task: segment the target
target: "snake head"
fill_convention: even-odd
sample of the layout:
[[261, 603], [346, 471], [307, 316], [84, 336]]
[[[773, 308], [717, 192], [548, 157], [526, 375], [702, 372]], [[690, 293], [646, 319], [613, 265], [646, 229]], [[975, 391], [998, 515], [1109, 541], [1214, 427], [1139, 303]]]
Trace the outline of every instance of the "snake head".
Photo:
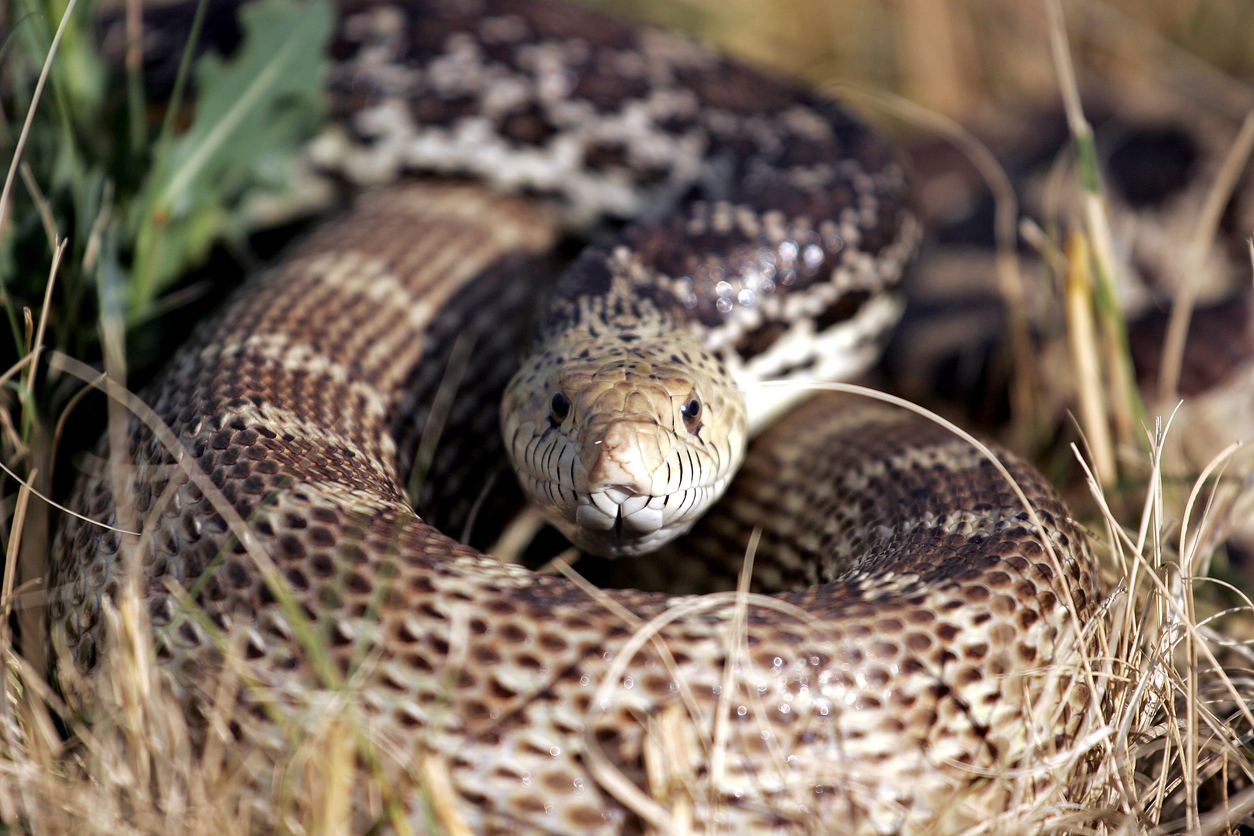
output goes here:
[[525, 492], [550, 523], [584, 551], [608, 557], [639, 555], [653, 550], [686, 531], [721, 496], [744, 455], [746, 428], [744, 401], [720, 363], [689, 332], [681, 330], [647, 337], [634, 330], [631, 334], [598, 333], [595, 343], [581, 344], [576, 334], [550, 341], [529, 359], [511, 382], [502, 404], [502, 428], [511, 460]]

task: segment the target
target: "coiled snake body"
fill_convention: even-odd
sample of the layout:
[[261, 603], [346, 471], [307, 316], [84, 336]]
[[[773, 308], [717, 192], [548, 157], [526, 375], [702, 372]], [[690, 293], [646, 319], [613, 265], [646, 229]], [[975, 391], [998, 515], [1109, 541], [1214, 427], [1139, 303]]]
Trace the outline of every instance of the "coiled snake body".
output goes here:
[[[865, 366], [895, 312], [892, 289], [915, 240], [899, 169], [881, 142], [831, 103], [661, 34], [635, 30], [586, 11], [514, 0], [347, 5], [332, 53], [332, 129], [312, 147], [312, 164], [357, 181], [391, 181], [410, 171], [470, 174], [498, 188], [539, 193], [535, 201], [505, 197], [481, 184], [424, 182], [372, 192], [243, 289], [177, 356], [146, 398], [179, 443], [176, 447], [135, 419], [122, 468], [83, 479], [74, 502], [84, 514], [144, 533], [138, 538], [69, 521], [52, 571], [54, 639], [86, 673], [99, 669], [107, 611], [136, 560], [141, 598], [159, 635], [158, 658], [193, 720], [208, 716], [222, 669], [245, 670], [230, 731], [249, 770], [261, 777], [330, 703], [354, 726], [375, 790], [361, 789], [354, 824], [362, 831], [400, 811], [421, 832], [428, 822], [422, 792], [410, 789], [420, 763], [437, 762], [457, 796], [454, 814], [478, 833], [611, 833], [670, 827], [674, 799], [683, 799], [697, 827], [719, 832], [884, 832], [945, 829], [978, 820], [1006, 799], [990, 776], [1039, 761], [1068, 739], [1086, 694], [1051, 673], [1077, 653], [1076, 625], [1091, 617], [1096, 595], [1088, 551], [1057, 498], [1027, 466], [1009, 464], [1043, 524], [1039, 528], [1005, 481], [982, 456], [944, 431], [883, 409], [820, 400], [793, 411], [758, 441], [706, 539], [738, 559], [755, 522], [762, 526], [760, 583], [794, 590], [739, 606], [734, 599], [608, 589], [598, 598], [568, 580], [496, 562], [421, 520], [405, 500], [405, 476], [418, 461], [423, 515], [464, 524], [495, 445], [495, 400], [512, 368], [502, 357], [524, 339], [543, 267], [563, 225], [609, 215], [635, 220], [580, 261], [565, 282], [585, 298], [633, 276], [642, 302], [682, 315], [714, 359], [748, 380], [798, 368], [835, 377]], [[249, 802], [272, 817], [279, 791], [259, 777]], [[669, 774], [650, 753], [658, 733], [683, 754]], [[439, 424], [466, 428], [469, 443], [440, 442]], [[458, 395], [445, 399], [450, 368], [464, 368]], [[679, 547], [682, 560], [699, 556], [698, 544]]]

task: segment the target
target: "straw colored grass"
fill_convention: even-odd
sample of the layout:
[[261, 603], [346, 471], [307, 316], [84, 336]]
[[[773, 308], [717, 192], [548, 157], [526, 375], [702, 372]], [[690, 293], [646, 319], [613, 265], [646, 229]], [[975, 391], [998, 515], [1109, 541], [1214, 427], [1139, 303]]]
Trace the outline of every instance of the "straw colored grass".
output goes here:
[[[1073, 455], [1086, 476], [1088, 500], [1075, 508], [1090, 530], [1110, 582], [1102, 616], [1077, 637], [1095, 650], [1073, 668], [1051, 672], [1060, 681], [1087, 685], [1092, 703], [1075, 743], [1011, 774], [986, 777], [1007, 787], [1013, 803], [973, 833], [1225, 833], [1254, 814], [1254, 606], [1245, 590], [1207, 574], [1232, 510], [1231, 485], [1247, 486], [1249, 464], [1224, 453], [1183, 483], [1170, 454], [1172, 436], [1191, 430], [1165, 419], [1147, 422], [1128, 387], [1119, 313], [1091, 289], [1117, 269], [1101, 189], [1093, 186], [1066, 239], [1036, 229], [1036, 242], [1066, 285], [1070, 353], [1080, 380], [1080, 427], [1088, 448]], [[0, 448], [7, 473], [3, 488], [4, 614], [17, 613], [27, 654], [18, 654], [8, 617], [0, 623], [3, 700], [0, 704], [0, 829], [10, 833], [189, 834], [228, 836], [252, 832], [254, 811], [241, 799], [252, 778], [224, 742], [238, 684], [250, 682], [238, 650], [223, 642], [226, 663], [203, 747], [195, 747], [180, 704], [153, 658], [146, 617], [135, 596], [122, 596], [106, 627], [111, 641], [98, 682], [62, 684], [96, 694], [96, 723], [85, 724], [43, 679], [45, 653], [39, 616], [47, 590], [32, 580], [50, 549], [54, 514], [40, 497], [51, 493], [64, 422], [90, 385], [110, 389], [112, 434], [144, 406], [91, 368], [45, 348], [90, 342], [65, 336], [96, 323], [73, 320], [87, 288], [78, 267], [103, 257], [108, 199], [74, 222], [85, 231], [68, 277], [63, 259], [71, 231], [42, 192], [44, 173], [17, 167], [32, 127], [55, 112], [46, 101], [19, 114], [3, 113], [14, 154], [0, 200], [0, 234], [13, 229], [13, 190], [25, 187], [48, 242], [50, 268], [30, 310], [8, 274], [0, 286], [16, 349], [0, 408]], [[1079, 148], [1088, 141], [1072, 62], [1120, 57], [1115, 81], [1164, 65], [1205, 83], [1209, 98], [1250, 108], [1228, 73], [1254, 69], [1249, 39], [1254, 13], [1242, 5], [1171, 0], [1063, 6], [1055, 2], [902, 0], [892, 4], [836, 4], [789, 0], [788, 11], [768, 16], [751, 0], [634, 3], [633, 12], [703, 32], [739, 51], [821, 82], [839, 75], [898, 89], [923, 107], [963, 120], [1006, 102], [1061, 89]], [[407, 832], [394, 799], [411, 792], [424, 799], [431, 833], [469, 834], [438, 758], [424, 758], [405, 779], [354, 795], [355, 760], [371, 761], [374, 742], [343, 708], [355, 687], [327, 670], [328, 699], [284, 730], [292, 744], [271, 796], [288, 831], [315, 834], [343, 833], [354, 804], [367, 803], [383, 824]], [[721, 736], [700, 740], [678, 707], [657, 717], [646, 753], [648, 791], [616, 775], [588, 737], [589, 762], [601, 783], [658, 833], [694, 833], [693, 808], [717, 798]], [[634, 629], [638, 645], [651, 641], [663, 624], [689, 610], [715, 606], [783, 606], [742, 590], [695, 601]], [[292, 598], [241, 520], [230, 521], [282, 600]], [[106, 319], [109, 367], [122, 368], [123, 323]], [[1213, 46], [1217, 68], [1187, 57], [1169, 41]], [[712, 758], [714, 784], [701, 787], [690, 768], [696, 757]], [[16, 100], [39, 102], [48, 74]], [[1249, 156], [1250, 130], [1232, 149], [1232, 161]], [[1198, 219], [1198, 242], [1213, 234], [1213, 217]], [[1043, 49], [1038, 34], [1049, 19], [1053, 50]], [[316, 638], [303, 637], [312, 659], [319, 656]], [[1177, 324], [1167, 352], [1179, 352]], [[1216, 195], [1232, 186], [1229, 177], [1215, 184]], [[1019, 332], [1019, 364], [1028, 363]], [[1029, 369], [1023, 380], [1048, 379]]]

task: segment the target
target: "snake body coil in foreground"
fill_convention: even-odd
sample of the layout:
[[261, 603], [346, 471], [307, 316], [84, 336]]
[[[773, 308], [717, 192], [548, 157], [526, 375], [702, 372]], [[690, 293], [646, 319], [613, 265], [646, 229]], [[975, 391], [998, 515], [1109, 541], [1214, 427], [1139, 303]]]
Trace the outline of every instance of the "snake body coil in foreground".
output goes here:
[[[746, 469], [706, 533], [738, 559], [755, 522], [763, 529], [759, 579], [790, 592], [748, 600], [585, 588], [486, 557], [418, 518], [405, 498], [405, 475], [420, 462], [419, 507], [439, 520], [467, 520], [492, 443], [496, 399], [512, 369], [500, 358], [525, 340], [527, 312], [562, 224], [608, 215], [632, 220], [626, 231], [575, 263], [588, 289], [630, 275], [648, 302], [684, 314], [705, 348], [745, 380], [800, 368], [831, 377], [864, 367], [894, 315], [893, 287], [915, 238], [899, 170], [883, 143], [828, 102], [664, 35], [632, 29], [590, 12], [516, 0], [345, 5], [329, 90], [335, 125], [310, 151], [314, 165], [357, 181], [392, 181], [411, 171], [476, 175], [485, 185], [423, 181], [369, 193], [237, 295], [178, 355], [145, 397], [178, 444], [133, 419], [127, 451], [78, 486], [76, 508], [140, 538], [69, 520], [52, 570], [54, 639], [86, 674], [100, 670], [109, 607], [133, 577], [159, 639], [157, 657], [192, 721], [209, 727], [223, 669], [241, 677], [228, 735], [256, 780], [248, 800], [266, 822], [285, 796], [267, 775], [324, 711], [342, 712], [364, 754], [353, 826], [361, 832], [398, 814], [426, 832], [425, 793], [412, 788], [421, 763], [436, 763], [455, 793], [454, 815], [477, 833], [616, 833], [669, 827], [679, 798], [699, 828], [724, 833], [942, 831], [973, 822], [1033, 789], [1034, 767], [1067, 742], [1089, 697], [1075, 680], [1080, 626], [1095, 612], [1095, 577], [1083, 538], [1039, 475], [1011, 462], [1041, 526], [984, 457], [943, 430], [877, 407], [820, 400], [797, 408], [753, 444]], [[467, 432], [460, 443], [431, 433], [449, 368], [462, 364], [464, 385], [438, 418]], [[502, 196], [488, 187], [539, 193], [535, 201]], [[989, 778], [1019, 771], [1012, 785]], [[659, 735], [673, 754], [657, 758]]]

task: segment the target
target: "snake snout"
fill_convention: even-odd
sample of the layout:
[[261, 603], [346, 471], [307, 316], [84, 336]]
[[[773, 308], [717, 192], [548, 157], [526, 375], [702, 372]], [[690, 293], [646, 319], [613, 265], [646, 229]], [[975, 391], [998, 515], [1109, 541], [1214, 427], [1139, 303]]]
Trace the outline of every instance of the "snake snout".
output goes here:
[[588, 442], [580, 451], [580, 459], [587, 473], [587, 490], [592, 493], [613, 489], [625, 496], [642, 494], [655, 495], [661, 486], [655, 485], [656, 476], [665, 463], [665, 453], [657, 422], [648, 418], [629, 417], [610, 421], [599, 435]]
[[666, 468], [665, 455], [657, 421], [646, 418], [632, 417], [616, 419], [607, 424], [602, 432], [581, 450], [580, 457], [587, 473], [587, 498], [576, 511], [576, 523], [583, 528], [595, 531], [613, 532], [615, 538], [632, 537], [638, 534], [655, 534], [664, 527], [666, 520], [657, 494], [667, 492], [666, 480], [658, 480], [658, 473]]

